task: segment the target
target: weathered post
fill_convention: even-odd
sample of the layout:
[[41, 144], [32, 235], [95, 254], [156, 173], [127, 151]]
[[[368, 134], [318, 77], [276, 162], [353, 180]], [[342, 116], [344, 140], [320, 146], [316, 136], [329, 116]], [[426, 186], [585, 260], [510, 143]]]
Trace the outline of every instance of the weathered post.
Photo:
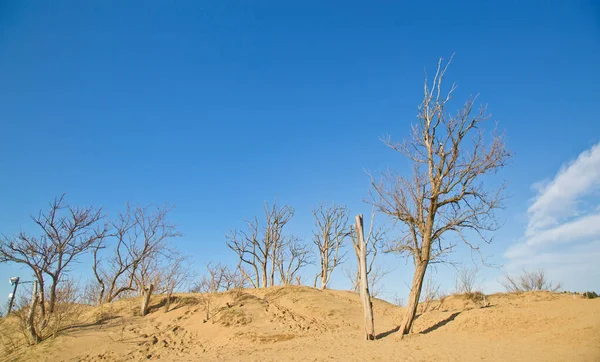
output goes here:
[[143, 298], [140, 313], [141, 316], [145, 316], [147, 313], [148, 308], [150, 300], [150, 298], [152, 294], [154, 286], [155, 285], [151, 284], [150, 285], [143, 288]]
[[14, 278], [10, 278], [10, 283], [15, 286], [14, 287], [13, 292], [10, 296], [10, 300], [8, 309], [7, 313], [7, 317], [10, 314], [14, 303], [14, 300], [16, 296], [17, 289], [19, 282], [19, 277], [12, 277]]
[[363, 220], [362, 213], [356, 216], [357, 248], [358, 263], [360, 280], [360, 285], [359, 287], [361, 300], [363, 305], [364, 313], [365, 326], [366, 340], [375, 340], [374, 323], [373, 312], [371, 299], [368, 287], [367, 260], [366, 261], [367, 247], [364, 239]]

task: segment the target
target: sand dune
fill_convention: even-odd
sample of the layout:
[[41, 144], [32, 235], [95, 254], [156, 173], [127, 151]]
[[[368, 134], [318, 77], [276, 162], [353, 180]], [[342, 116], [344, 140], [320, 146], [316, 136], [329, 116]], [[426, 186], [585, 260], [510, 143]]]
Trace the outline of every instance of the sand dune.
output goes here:
[[345, 291], [322, 291], [306, 287], [274, 287], [268, 289], [233, 291], [210, 296], [210, 316], [207, 321], [205, 304], [199, 295], [189, 294], [178, 295], [171, 311], [164, 313], [164, 297], [155, 296], [150, 314], [143, 318], [134, 315], [138, 308], [138, 300], [127, 300], [96, 308], [84, 307], [78, 325], [35, 347], [18, 349], [9, 355], [0, 355], [3, 360], [67, 361], [146, 360], [187, 361], [325, 361], [332, 360], [473, 361], [478, 360], [519, 361], [600, 361], [600, 299], [590, 300], [571, 295], [535, 292], [516, 295], [498, 294], [487, 297], [488, 307], [482, 308], [482, 302], [474, 302], [463, 296], [452, 296], [432, 303], [416, 320], [412, 335], [402, 338], [395, 331], [402, 314], [401, 308], [380, 300], [374, 300], [376, 332], [380, 335], [377, 341], [363, 341], [361, 305], [357, 294]]

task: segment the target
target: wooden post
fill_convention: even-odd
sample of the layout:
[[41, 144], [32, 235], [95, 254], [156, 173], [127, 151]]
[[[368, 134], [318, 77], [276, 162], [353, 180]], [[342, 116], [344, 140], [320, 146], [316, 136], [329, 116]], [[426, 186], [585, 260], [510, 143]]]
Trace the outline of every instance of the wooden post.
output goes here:
[[153, 284], [148, 285], [150, 286], [144, 287], [143, 292], [143, 296], [141, 308], [140, 313], [141, 316], [145, 316], [147, 313], [148, 308], [150, 300], [150, 298], [152, 294], [154, 286]]
[[[16, 279], [14, 281], [14, 287], [13, 292], [11, 295], [11, 296], [7, 313], [7, 317], [10, 314], [13, 306], [15, 297], [16, 297], [17, 288], [19, 283], [19, 279], [17, 276]], [[10, 280], [13, 281], [13, 279]]]
[[38, 291], [38, 282], [34, 281], [33, 285], [32, 298], [28, 315], [27, 320], [27, 328], [31, 338], [34, 345], [40, 342], [40, 338], [35, 329], [34, 322], [35, 312], [39, 298]]
[[361, 214], [356, 216], [356, 226], [358, 250], [357, 251], [360, 280], [360, 285], [359, 287], [361, 300], [363, 305], [365, 324], [365, 332], [367, 340], [375, 340], [374, 323], [373, 312], [371, 299], [368, 287], [367, 260], [366, 261], [367, 247], [364, 239], [363, 222], [363, 216]]

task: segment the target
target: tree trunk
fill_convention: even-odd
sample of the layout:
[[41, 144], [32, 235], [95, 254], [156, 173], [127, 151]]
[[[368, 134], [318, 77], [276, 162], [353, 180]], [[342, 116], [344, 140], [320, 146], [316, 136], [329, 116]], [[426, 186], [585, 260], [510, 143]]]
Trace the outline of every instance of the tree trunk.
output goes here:
[[261, 284], [262, 282], [262, 287], [265, 288], [267, 287], [267, 280], [268, 282], [267, 275], [267, 265], [266, 260], [265, 262], [262, 266], [262, 279]]
[[417, 309], [418, 304], [426, 270], [428, 264], [428, 260], [420, 261], [415, 271], [408, 303], [404, 317], [402, 323], [400, 327], [400, 331], [402, 335], [408, 334], [412, 328], [413, 322], [416, 315]]
[[140, 313], [141, 316], [145, 316], [147, 313], [150, 300], [154, 287], [154, 286], [155, 285], [151, 284], [149, 286], [145, 287], [142, 291], [142, 301]]
[[37, 332], [35, 328], [34, 321], [35, 313], [38, 302], [40, 298], [38, 291], [38, 282], [34, 280], [33, 287], [32, 298], [30, 308], [26, 322], [28, 331], [31, 339], [32, 343], [35, 344], [39, 343], [41, 339]]
[[50, 288], [50, 296], [48, 306], [48, 314], [52, 314], [54, 312], [56, 301], [56, 300], [56, 299], [57, 279], [52, 278], [52, 284]]
[[172, 292], [169, 292], [167, 295], [167, 297], [165, 305], [165, 313], [169, 312], [172, 298]]
[[365, 332], [365, 336], [367, 340], [375, 340], [374, 322], [372, 304], [368, 286], [367, 263], [366, 258], [367, 247], [364, 240], [363, 225], [363, 220], [362, 215], [357, 215], [356, 219], [357, 241], [359, 249], [358, 258], [358, 264], [360, 276], [360, 295], [364, 310]]

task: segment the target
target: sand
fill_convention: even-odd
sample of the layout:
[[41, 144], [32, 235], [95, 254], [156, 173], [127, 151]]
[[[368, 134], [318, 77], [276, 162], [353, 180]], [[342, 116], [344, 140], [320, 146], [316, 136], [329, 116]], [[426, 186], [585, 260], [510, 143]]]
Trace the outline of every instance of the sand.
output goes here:
[[[577, 295], [534, 292], [519, 294], [498, 294], [486, 297], [487, 307], [480, 301], [472, 301], [464, 296], [453, 296], [432, 303], [416, 319], [412, 334], [403, 338], [395, 330], [402, 315], [402, 308], [380, 300], [374, 300], [375, 325], [379, 338], [375, 341], [364, 341], [362, 329], [362, 308], [357, 294], [345, 291], [322, 291], [306, 287], [274, 287], [272, 288], [221, 293], [204, 298], [196, 294], [179, 294], [170, 311], [165, 313], [163, 296], [153, 296], [151, 312], [145, 317], [134, 316], [139, 307], [139, 299], [126, 300], [99, 307], [81, 306], [78, 324], [34, 347], [4, 348], [0, 353], [0, 359], [14, 361], [131, 361], [153, 360], [176, 361], [327, 361], [331, 360], [360, 361], [370, 360], [393, 361], [600, 361], [600, 299], [585, 299]], [[210, 301], [210, 317], [206, 320], [206, 300]], [[2, 327], [15, 322], [7, 320]]]

